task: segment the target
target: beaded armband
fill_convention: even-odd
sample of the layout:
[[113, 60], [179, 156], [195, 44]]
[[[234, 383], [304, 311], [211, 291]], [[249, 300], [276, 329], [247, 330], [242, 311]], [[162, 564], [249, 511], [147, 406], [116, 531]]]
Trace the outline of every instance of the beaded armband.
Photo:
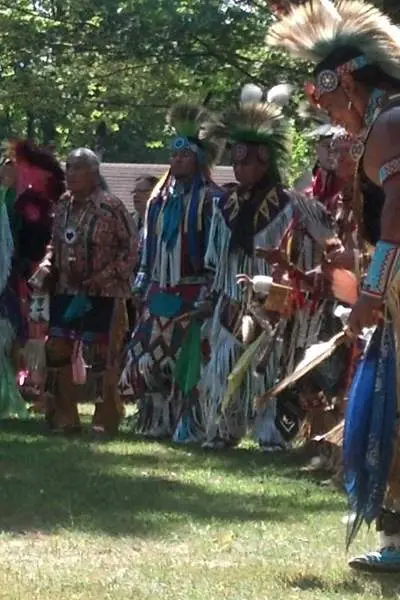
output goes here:
[[382, 186], [388, 179], [395, 175], [400, 173], [400, 156], [392, 159], [383, 165], [379, 170], [379, 179]]
[[379, 298], [383, 298], [388, 287], [396, 274], [400, 269], [400, 246], [384, 241], [379, 241], [376, 246], [368, 271], [362, 286], [362, 292], [369, 295]]

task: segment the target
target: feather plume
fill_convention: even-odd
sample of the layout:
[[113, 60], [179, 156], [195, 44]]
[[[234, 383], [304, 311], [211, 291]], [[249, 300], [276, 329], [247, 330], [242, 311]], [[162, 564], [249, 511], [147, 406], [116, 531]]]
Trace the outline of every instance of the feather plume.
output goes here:
[[275, 104], [255, 102], [242, 103], [226, 115], [224, 120], [225, 126], [225, 135], [229, 144], [240, 143], [246, 143], [262, 145], [268, 147], [270, 157], [270, 161], [280, 168], [287, 164], [289, 149], [289, 141], [287, 133], [287, 128], [284, 121], [281, 108]]
[[273, 103], [278, 105], [282, 107], [287, 105], [294, 90], [294, 86], [286, 83], [282, 84], [279, 84], [273, 87], [268, 91], [267, 96], [267, 100], [269, 103]]
[[65, 177], [64, 172], [59, 162], [51, 152], [44, 148], [36, 145], [28, 140], [17, 140], [9, 143], [8, 153], [16, 165], [17, 181], [17, 194], [24, 192], [28, 187], [33, 189], [37, 193], [54, 201], [58, 199], [65, 190]]
[[240, 99], [241, 103], [243, 104], [251, 102], [261, 102], [263, 97], [263, 91], [260, 87], [253, 84], [246, 84], [242, 89]]
[[314, 105], [307, 102], [300, 102], [298, 109], [298, 115], [307, 125], [313, 127], [311, 131], [304, 134], [306, 138], [314, 138], [314, 139], [333, 136], [336, 130], [336, 129], [331, 123], [328, 114]]
[[202, 105], [188, 104], [178, 104], [172, 107], [168, 115], [168, 124], [176, 131], [177, 135], [184, 136], [194, 140], [198, 139], [199, 133], [203, 123], [209, 119], [209, 114], [206, 108]]
[[215, 164], [221, 158], [224, 147], [223, 135], [221, 133], [222, 125], [219, 119], [204, 106], [188, 103], [181, 103], [172, 107], [168, 115], [168, 125], [174, 129], [176, 135], [185, 137], [196, 142], [204, 150], [206, 157], [206, 161], [208, 165]]
[[289, 14], [273, 24], [268, 31], [267, 44], [282, 48], [293, 56], [319, 64], [334, 51], [340, 48], [356, 48], [368, 59], [369, 63], [377, 65], [387, 74], [395, 78], [400, 78], [400, 31], [377, 7], [359, 0], [339, 0], [334, 4], [328, 0], [312, 0], [303, 5], [292, 8]]
[[309, 103], [309, 102], [304, 101], [299, 104], [298, 110], [298, 114], [301, 119], [312, 122], [313, 124], [320, 125], [326, 125], [330, 123], [330, 120], [327, 112]]

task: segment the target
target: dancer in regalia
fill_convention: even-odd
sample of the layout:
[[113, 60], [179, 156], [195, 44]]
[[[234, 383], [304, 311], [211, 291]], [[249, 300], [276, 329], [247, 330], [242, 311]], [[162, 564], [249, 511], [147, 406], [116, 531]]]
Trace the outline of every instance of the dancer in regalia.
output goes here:
[[[349, 564], [354, 568], [369, 571], [400, 571], [400, 447], [396, 441], [399, 394], [397, 379], [399, 375], [398, 347], [400, 330], [399, 313], [400, 221], [398, 209], [400, 176], [400, 98], [400, 30], [374, 6], [360, 1], [342, 0], [334, 5], [326, 0], [296, 8], [269, 30], [269, 43], [285, 49], [295, 56], [315, 62], [314, 82], [306, 87], [310, 101], [324, 108], [333, 120], [361, 137], [351, 150], [358, 157], [359, 195], [355, 196], [354, 208], [361, 224], [364, 241], [376, 246], [366, 275], [362, 282], [360, 296], [351, 313], [350, 327], [356, 335], [365, 327], [375, 326], [374, 333], [355, 376], [350, 393], [346, 418], [344, 449], [345, 480], [352, 514], [349, 522], [348, 543], [352, 540], [362, 522], [371, 523], [375, 518], [380, 536], [379, 550], [354, 558]], [[354, 266], [362, 273], [365, 253], [360, 253]], [[379, 317], [383, 310], [384, 320]]]
[[68, 190], [57, 203], [50, 242], [45, 257], [31, 280], [32, 285], [50, 292], [50, 307], [49, 334], [46, 344], [47, 372], [46, 384], [47, 404], [47, 421], [53, 434], [69, 435], [82, 432], [78, 408], [79, 394], [77, 385], [86, 385], [85, 398], [94, 398], [95, 408], [92, 423], [92, 432], [95, 438], [103, 439], [117, 432], [124, 411], [118, 391], [121, 352], [127, 327], [125, 302], [130, 296], [131, 275], [136, 263], [137, 234], [132, 219], [121, 201], [102, 188], [99, 162], [95, 153], [88, 149], [82, 148], [73, 151], [67, 156], [66, 169]]
[[[7, 208], [13, 239], [12, 269], [1, 298], [1, 313], [13, 327], [2, 334], [2, 346], [13, 349], [12, 377], [10, 369], [6, 369], [5, 373], [1, 378], [1, 388], [4, 392], [7, 385], [13, 399], [8, 409], [8, 402], [4, 401], [3, 393], [1, 415], [16, 414], [15, 406], [19, 406], [18, 414], [26, 414], [25, 406], [19, 394], [14, 391], [17, 372], [22, 366], [18, 383], [22, 383], [26, 380], [24, 373], [36, 382], [35, 387], [38, 392], [44, 383], [45, 369], [45, 358], [44, 345], [47, 332], [48, 304], [46, 295], [33, 293], [28, 286], [28, 280], [45, 253], [47, 244], [50, 238], [53, 206], [64, 190], [64, 173], [56, 158], [47, 150], [25, 140], [21, 140], [9, 144], [2, 171], [1, 204]], [[7, 237], [3, 229], [2, 244], [6, 243]], [[20, 349], [24, 358], [21, 362]]]
[[[230, 147], [234, 171], [239, 184], [226, 200], [215, 204], [206, 259], [206, 263], [215, 273], [212, 289], [217, 299], [210, 333], [211, 359], [205, 369], [201, 384], [203, 407], [206, 425], [205, 447], [219, 447], [236, 445], [244, 436], [253, 413], [253, 400], [274, 382], [279, 373], [283, 347], [276, 343], [266, 373], [254, 378], [251, 353], [245, 352], [248, 334], [242, 335], [242, 320], [246, 310], [246, 297], [235, 281], [241, 272], [249, 277], [271, 274], [271, 269], [264, 259], [256, 256], [254, 251], [258, 247], [273, 249], [286, 244], [294, 227], [301, 236], [301, 248], [299, 256], [305, 269], [313, 267], [313, 246], [311, 237], [304, 235], [306, 229], [319, 241], [332, 234], [323, 207], [284, 188], [281, 182], [280, 169], [288, 159], [287, 133], [281, 108], [275, 104], [262, 101], [263, 92], [254, 85], [244, 87], [238, 108], [225, 117], [226, 134]], [[285, 444], [282, 433], [276, 426], [276, 402], [271, 402], [262, 418], [262, 432], [257, 433], [261, 444], [280, 447]], [[234, 367], [237, 374], [234, 390], [227, 385], [227, 378]], [[286, 415], [283, 408], [281, 418], [293, 421], [296, 417]], [[304, 345], [307, 336], [303, 327], [302, 332]], [[297, 348], [295, 343], [291, 345], [294, 354]]]
[[170, 111], [169, 122], [176, 134], [171, 143], [171, 165], [167, 174], [156, 187], [148, 203], [144, 227], [144, 240], [141, 264], [135, 286], [135, 292], [143, 297], [143, 311], [128, 347], [122, 384], [130, 383], [139, 397], [139, 432], [149, 437], [173, 437], [176, 442], [198, 441], [204, 434], [202, 416], [198, 402], [197, 385], [203, 361], [201, 334], [201, 322], [187, 313], [196, 312], [196, 302], [201, 300], [208, 288], [210, 279], [203, 261], [207, 244], [213, 199], [222, 197], [223, 193], [212, 181], [210, 169], [217, 160], [221, 143], [214, 138], [216, 120], [203, 106], [178, 105]]

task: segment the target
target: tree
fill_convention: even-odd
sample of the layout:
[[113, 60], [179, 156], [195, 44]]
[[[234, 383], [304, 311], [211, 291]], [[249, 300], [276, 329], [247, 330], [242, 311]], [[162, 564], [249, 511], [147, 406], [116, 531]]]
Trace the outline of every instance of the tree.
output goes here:
[[208, 0], [64, 0], [1, 0], [0, 9], [2, 60], [0, 71], [0, 136], [7, 137], [14, 135], [30, 135], [46, 143], [55, 142], [60, 153], [65, 154], [72, 146], [89, 145], [95, 147], [107, 160], [152, 161], [166, 159], [163, 144], [166, 138], [165, 115], [167, 108], [176, 101], [186, 99], [202, 100], [209, 95], [211, 106], [219, 110], [236, 100], [242, 84], [252, 81], [267, 87], [282, 81], [300, 81], [304, 75], [304, 68], [265, 48], [264, 37], [271, 18], [270, 12], [259, 1]]

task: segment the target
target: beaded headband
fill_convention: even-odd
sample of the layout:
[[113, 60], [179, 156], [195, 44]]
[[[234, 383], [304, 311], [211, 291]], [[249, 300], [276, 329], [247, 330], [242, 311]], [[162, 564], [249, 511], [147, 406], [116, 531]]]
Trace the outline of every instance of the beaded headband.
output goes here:
[[201, 162], [205, 162], [205, 154], [202, 148], [193, 141], [191, 141], [188, 137], [184, 136], [179, 136], [170, 141], [170, 148], [173, 153], [182, 152], [186, 150], [192, 151], [198, 158]]
[[368, 65], [369, 61], [363, 54], [340, 65], [334, 69], [325, 69], [318, 73], [315, 84], [312, 84], [312, 90], [309, 85], [306, 91], [310, 94], [311, 91], [313, 101], [316, 102], [320, 99], [323, 94], [335, 91], [340, 86], [340, 77], [346, 73], [351, 73], [360, 69]]

